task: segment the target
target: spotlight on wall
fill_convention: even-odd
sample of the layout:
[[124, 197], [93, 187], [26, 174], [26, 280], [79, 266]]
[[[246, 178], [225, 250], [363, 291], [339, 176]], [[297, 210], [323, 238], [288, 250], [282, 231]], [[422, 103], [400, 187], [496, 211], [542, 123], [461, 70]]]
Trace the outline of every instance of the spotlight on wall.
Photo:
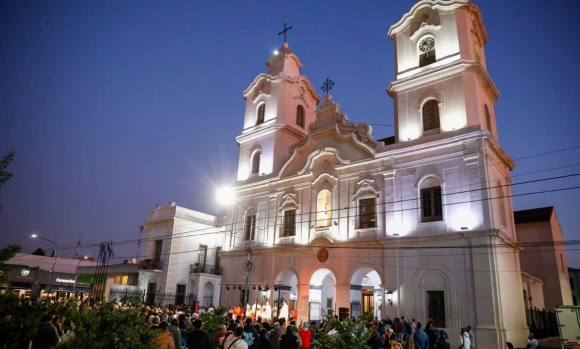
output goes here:
[[264, 293], [265, 292], [269, 291], [269, 286], [266, 285], [263, 289]]
[[240, 284], [238, 287], [238, 290], [241, 290], [242, 288]]
[[226, 290], [230, 291], [228, 290], [230, 290], [230, 286], [228, 285], [226, 285]]
[[254, 284], [253, 289], [254, 290], [256, 290], [256, 286]]
[[468, 227], [463, 226], [459, 228], [462, 230], [468, 230]]
[[258, 290], [261, 291], [262, 291], [262, 286], [260, 286], [262, 285], [258, 286]]
[[278, 287], [276, 284], [274, 287], [275, 292], [276, 291], [278, 291]]

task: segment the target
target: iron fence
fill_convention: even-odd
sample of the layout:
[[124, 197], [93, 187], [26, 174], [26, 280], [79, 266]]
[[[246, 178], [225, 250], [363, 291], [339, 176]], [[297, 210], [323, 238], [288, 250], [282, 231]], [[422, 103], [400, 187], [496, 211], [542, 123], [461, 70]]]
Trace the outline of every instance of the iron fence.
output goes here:
[[125, 300], [138, 298], [142, 302], [148, 305], [188, 305], [192, 306], [197, 299], [198, 301], [198, 295], [191, 293], [190, 294], [174, 293], [150, 292], [148, 293], [144, 290], [116, 289], [110, 289], [110, 299], [113, 300], [124, 302]]
[[543, 309], [534, 308], [526, 309], [526, 317], [530, 330], [534, 335], [537, 339], [559, 336], [559, 332], [556, 317], [555, 311], [547, 311]]

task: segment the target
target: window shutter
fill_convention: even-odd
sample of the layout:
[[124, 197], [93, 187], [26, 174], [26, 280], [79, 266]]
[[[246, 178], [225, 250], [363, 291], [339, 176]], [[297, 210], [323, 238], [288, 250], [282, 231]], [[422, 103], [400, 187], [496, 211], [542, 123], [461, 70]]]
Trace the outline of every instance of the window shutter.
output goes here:
[[261, 156], [260, 152], [256, 152], [253, 157], [252, 159], [252, 163], [251, 174], [255, 174], [259, 173], [260, 163], [260, 156]]
[[423, 131], [426, 131], [440, 128], [440, 118], [438, 101], [434, 100], [430, 100], [425, 103], [422, 109]]
[[436, 60], [435, 50], [433, 49], [420, 55], [420, 57], [419, 66], [422, 67], [433, 63], [437, 61]]
[[304, 128], [304, 120], [305, 112], [304, 108], [300, 105], [297, 107], [297, 111], [296, 122], [297, 126]]
[[258, 108], [257, 117], [257, 125], [260, 124], [264, 123], [265, 119], [265, 104], [261, 104]]

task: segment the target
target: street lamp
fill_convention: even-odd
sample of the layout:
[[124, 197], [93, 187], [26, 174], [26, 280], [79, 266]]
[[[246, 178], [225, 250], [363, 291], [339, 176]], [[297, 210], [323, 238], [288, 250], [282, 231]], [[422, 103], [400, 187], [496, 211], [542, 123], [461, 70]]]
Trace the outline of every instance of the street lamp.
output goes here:
[[49, 298], [52, 290], [52, 281], [53, 277], [57, 251], [57, 246], [55, 242], [49, 239], [44, 238], [36, 234], [32, 234], [31, 237], [36, 239], [36, 238], [47, 241], [53, 244], [54, 245], [54, 249], [52, 267], [50, 273], [50, 277], [47, 292]]
[[74, 293], [76, 293], [76, 289], [77, 279], [79, 275], [78, 270], [82, 261], [88, 259], [88, 256], [85, 256], [81, 259], [80, 257], [79, 260], [77, 267], [75, 271], [76, 273], [74, 281], [73, 292]]

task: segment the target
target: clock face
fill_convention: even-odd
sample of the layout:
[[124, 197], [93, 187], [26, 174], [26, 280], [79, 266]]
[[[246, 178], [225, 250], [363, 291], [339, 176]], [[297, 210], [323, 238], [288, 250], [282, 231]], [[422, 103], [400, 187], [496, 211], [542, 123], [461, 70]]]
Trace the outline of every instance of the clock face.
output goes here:
[[424, 39], [419, 43], [419, 48], [422, 52], [426, 52], [429, 51], [434, 48], [435, 42], [434, 38], [430, 37], [428, 37]]

